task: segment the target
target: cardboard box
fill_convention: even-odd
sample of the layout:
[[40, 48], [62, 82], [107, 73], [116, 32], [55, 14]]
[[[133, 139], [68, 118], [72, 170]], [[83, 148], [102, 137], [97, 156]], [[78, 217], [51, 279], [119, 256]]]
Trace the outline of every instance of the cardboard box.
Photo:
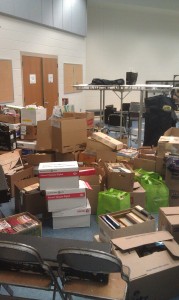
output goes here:
[[68, 228], [79, 227], [90, 227], [90, 222], [91, 208], [89, 203], [87, 200], [87, 205], [83, 207], [78, 207], [73, 209], [52, 213], [53, 230], [54, 229]]
[[179, 173], [175, 172], [177, 173], [172, 172], [166, 168], [165, 179], [166, 184], [170, 190], [172, 190], [179, 191]]
[[86, 147], [87, 150], [96, 151], [111, 151], [112, 153], [112, 149], [109, 146], [104, 144], [99, 141], [95, 140], [91, 137], [88, 137]]
[[[104, 190], [104, 182], [105, 178], [104, 177], [104, 173], [102, 169], [98, 168], [98, 170], [96, 170], [96, 175], [80, 176], [80, 179], [90, 184], [91, 189], [87, 189], [87, 197], [89, 201], [91, 208], [91, 214], [96, 214], [97, 212], [98, 198], [98, 194], [99, 192]], [[79, 169], [81, 170], [84, 169], [88, 169], [88, 167], [83, 167]]]
[[160, 174], [164, 179], [165, 177], [165, 175], [166, 165], [164, 157], [160, 157], [156, 156], [156, 165], [155, 172]]
[[117, 160], [116, 152], [110, 151], [109, 150], [107, 151], [97, 150], [96, 153], [96, 160], [99, 161], [106, 162], [110, 162], [115, 163]]
[[14, 187], [15, 183], [23, 179], [25, 179], [30, 178], [34, 176], [33, 173], [33, 167], [25, 166], [24, 167], [24, 168], [20, 170], [12, 170], [7, 173], [6, 172], [6, 176], [7, 182], [10, 188], [11, 197], [14, 197], [14, 193], [15, 193]]
[[175, 206], [179, 206], [179, 191], [171, 190], [169, 190], [169, 206], [171, 207]]
[[[38, 121], [37, 128], [37, 139], [36, 150], [39, 151], [37, 150], [45, 151], [52, 150], [52, 131], [51, 120], [46, 120], [44, 121]], [[45, 131], [45, 135], [44, 133]]]
[[[113, 252], [122, 262], [122, 264], [130, 269], [130, 273], [128, 287], [128, 293], [126, 300], [136, 299], [159, 300], [168, 300], [179, 295], [178, 277], [179, 265], [179, 245], [174, 240], [171, 234], [166, 231], [159, 231], [155, 232], [147, 233], [113, 239], [112, 240], [114, 247]], [[144, 256], [140, 255], [141, 251], [146, 248], [146, 256], [143, 250]], [[162, 249], [161, 242], [164, 244], [163, 251], [157, 251], [158, 248]], [[155, 246], [151, 249], [150, 245], [154, 245]], [[147, 247], [149, 247], [149, 251], [147, 251]]]
[[25, 107], [21, 109], [21, 123], [24, 125], [32, 125], [37, 126], [37, 122], [42, 120], [46, 120], [46, 108], [42, 107], [36, 107], [28, 106], [30, 107]]
[[[131, 167], [127, 164], [121, 163], [105, 163], [105, 167], [107, 178], [107, 189], [113, 188], [116, 189], [123, 190], [128, 192], [132, 192], [133, 191], [134, 177], [134, 172]], [[115, 171], [116, 167], [119, 170]], [[120, 168], [122, 168], [121, 170], [120, 172]], [[125, 170], [127, 171], [122, 171]]]
[[86, 147], [87, 136], [86, 123], [86, 119], [60, 118], [62, 119], [58, 118], [60, 119], [52, 120], [52, 147], [54, 151], [57, 151], [63, 153], [79, 151], [80, 150], [84, 150]]
[[22, 140], [18, 140], [17, 143], [17, 148], [23, 149], [27, 149], [36, 150], [36, 146], [37, 142], [36, 140], [34, 141], [28, 141]]
[[100, 184], [96, 185], [91, 185], [91, 188], [93, 189], [88, 189], [87, 192], [87, 197], [89, 201], [91, 208], [91, 213], [92, 215], [96, 215], [97, 214], [98, 198], [98, 193], [102, 190]]
[[156, 168], [156, 162], [157, 161], [148, 159], [140, 158], [134, 158], [133, 164], [133, 168], [135, 169], [139, 169], [141, 168], [145, 170], [151, 172], [149, 171], [155, 172]]
[[47, 162], [54, 162], [55, 160], [55, 153], [36, 153], [32, 154], [28, 154], [24, 156], [24, 159], [29, 165], [34, 166], [39, 166], [40, 163]]
[[170, 232], [178, 244], [179, 242], [179, 207], [167, 207], [163, 208], [163, 207], [159, 209], [158, 224], [158, 229], [161, 230], [165, 230]]
[[73, 188], [78, 188], [79, 186], [79, 170], [78, 163], [75, 161], [68, 161], [66, 162], [58, 162], [44, 163], [40, 163], [38, 169], [40, 181], [40, 189], [43, 190], [59, 190], [60, 188], [64, 189]]
[[[103, 216], [106, 216], [101, 214], [98, 218], [99, 228], [99, 236], [102, 241], [107, 242], [114, 238], [127, 236], [134, 235], [142, 233], [152, 232], [156, 230], [155, 218], [151, 216], [144, 221], [144, 220], [140, 223], [131, 224], [130, 226], [125, 226], [117, 229], [113, 229], [103, 220]], [[117, 220], [124, 217], [125, 218], [127, 214], [132, 212], [135, 210], [133, 208], [129, 209], [112, 213], [107, 214], [111, 216], [116, 220]]]
[[66, 189], [62, 188], [57, 190], [46, 190], [46, 199], [49, 213], [50, 212], [54, 212], [71, 209], [78, 207], [82, 207], [86, 206], [87, 202], [86, 190], [87, 186], [84, 181], [79, 180], [79, 187], [77, 188], [70, 188]]
[[65, 153], [55, 152], [55, 160], [56, 162], [61, 161], [78, 161], [79, 153], [79, 151], [77, 151], [75, 152]]
[[130, 192], [130, 197], [131, 207], [133, 207], [137, 205], [141, 205], [139, 206], [144, 207], [146, 206], [146, 192], [142, 186], [137, 182], [134, 182], [133, 190], [134, 191]]
[[45, 195], [39, 189], [39, 181], [38, 177], [34, 177], [26, 179], [25, 179], [15, 183], [15, 209], [16, 213], [26, 211], [30, 213], [35, 215], [39, 214], [43, 214], [47, 213], [47, 209]]
[[23, 140], [36, 140], [37, 136], [37, 126], [29, 125], [21, 125], [20, 128], [20, 138]]
[[86, 163], [84, 164], [89, 164], [95, 162], [96, 162], [96, 154], [95, 152], [91, 152], [87, 150], [84, 151], [79, 153], [78, 161], [81, 162]]
[[115, 150], [119, 150], [123, 148], [123, 143], [116, 139], [111, 137], [108, 135], [101, 132], [95, 132], [92, 134], [92, 138], [96, 140], [97, 141], [101, 142], [101, 143], [106, 145], [110, 147], [111, 149]]
[[42, 225], [39, 219], [37, 218], [33, 215], [28, 212], [23, 212], [21, 213], [9, 216], [5, 218], [1, 218], [0, 221], [0, 223], [3, 222], [1, 229], [3, 225], [4, 227], [4, 222], [5, 222], [7, 226], [8, 224], [11, 226], [6, 227], [5, 231], [4, 229], [3, 231], [4, 235], [5, 233], [12, 234], [22, 234], [29, 235], [42, 236]]
[[172, 127], [166, 131], [163, 136], [161, 136], [158, 142], [157, 151], [157, 155], [161, 157], [164, 157], [166, 152], [170, 152], [172, 154], [178, 154], [179, 150], [179, 128]]
[[20, 116], [16, 116], [5, 114], [0, 114], [0, 122], [15, 124], [22, 122], [20, 120]]
[[16, 132], [15, 130], [12, 130], [8, 131], [1, 131], [0, 134], [0, 150], [4, 150], [11, 151], [17, 148], [16, 139]]
[[3, 152], [0, 156], [0, 164], [2, 167], [5, 174], [7, 174], [13, 170], [13, 172], [23, 169], [24, 166], [23, 165], [21, 157], [21, 150], [17, 149], [16, 150], [7, 152]]
[[87, 129], [90, 129], [94, 127], [94, 112], [64, 112], [63, 115], [64, 118], [74, 117], [75, 118], [80, 118], [78, 119], [83, 118], [81, 119], [85, 118], [86, 119]]

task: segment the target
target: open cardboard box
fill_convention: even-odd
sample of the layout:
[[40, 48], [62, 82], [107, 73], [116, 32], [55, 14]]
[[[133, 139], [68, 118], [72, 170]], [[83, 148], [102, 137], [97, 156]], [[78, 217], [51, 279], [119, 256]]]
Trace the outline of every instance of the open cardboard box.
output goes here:
[[[134, 178], [134, 172], [132, 168], [126, 163], [122, 163], [116, 162], [118, 163], [104, 163], [107, 179], [107, 187], [108, 189], [111, 188], [122, 190], [129, 192], [132, 192], [133, 190]], [[112, 169], [115, 168], [119, 168], [119, 171], [117, 172]], [[122, 170], [123, 168], [124, 170], [123, 172]]]
[[[151, 232], [155, 231], [156, 226], [155, 222], [155, 218], [151, 216], [141, 223], [132, 224], [131, 226], [122, 227], [117, 229], [113, 229], [103, 220], [103, 216], [106, 216], [101, 214], [98, 218], [99, 228], [99, 237], [102, 241], [107, 242], [114, 238], [128, 236], [142, 233]], [[129, 209], [128, 209], [116, 212], [110, 213], [108, 215], [113, 217], [116, 221], [120, 218], [126, 217], [127, 214], [133, 212], [133, 208]]]
[[166, 152], [170, 152], [172, 154], [178, 154], [179, 150], [179, 128], [171, 127], [165, 132], [163, 136], [161, 136], [158, 142], [157, 149], [157, 155], [161, 157], [164, 157]]
[[[179, 271], [179, 246], [173, 238], [173, 237], [168, 231], [158, 231], [154, 232], [128, 236], [114, 239], [112, 239], [113, 249], [113, 253], [121, 260], [123, 265], [130, 268], [130, 277], [128, 285], [128, 294], [126, 298], [128, 300], [136, 299], [159, 300], [168, 300], [179, 295], [178, 273]], [[160, 242], [163, 242], [162, 246]], [[151, 247], [152, 243], [154, 247]]]
[[146, 206], [146, 192], [142, 186], [141, 186], [139, 182], [134, 182], [133, 190], [134, 191], [130, 192], [130, 197], [131, 207], [133, 207], [137, 205], [141, 205], [139, 206], [144, 207]]
[[36, 215], [39, 214], [43, 214], [47, 213], [47, 207], [45, 198], [45, 194], [42, 193], [39, 189], [39, 181], [38, 177], [33, 177], [31, 178], [25, 179], [15, 183], [15, 209], [16, 213], [20, 212], [27, 211], [32, 214]]
[[7, 180], [8, 185], [10, 189], [11, 197], [14, 197], [14, 186], [15, 182], [23, 179], [33, 177], [33, 168], [26, 165], [23, 165], [21, 158], [21, 150], [13, 150], [15, 151], [8, 152], [0, 155], [0, 164], [1, 164], [5, 175]]
[[179, 243], [179, 207], [161, 207], [160, 209], [159, 207], [158, 225], [158, 229], [161, 230], [166, 230], [170, 232], [173, 236], [175, 240]]

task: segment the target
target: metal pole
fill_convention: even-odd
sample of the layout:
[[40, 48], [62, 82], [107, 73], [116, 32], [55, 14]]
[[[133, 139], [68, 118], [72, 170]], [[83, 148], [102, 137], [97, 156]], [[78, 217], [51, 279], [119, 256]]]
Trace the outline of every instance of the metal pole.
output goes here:
[[121, 91], [121, 99], [120, 97], [121, 101], [121, 105], [120, 116], [120, 140], [122, 137], [122, 127], [123, 123], [122, 125], [123, 112], [122, 108], [123, 100], [123, 91]]
[[139, 112], [138, 125], [138, 149], [141, 145], [141, 141], [142, 127], [142, 123], [143, 107], [144, 92], [142, 89], [140, 92], [140, 108]]
[[102, 96], [103, 92], [104, 91], [100, 90], [100, 128], [102, 125], [102, 102], [103, 102], [102, 100], [103, 96], [102, 98], [103, 94]]

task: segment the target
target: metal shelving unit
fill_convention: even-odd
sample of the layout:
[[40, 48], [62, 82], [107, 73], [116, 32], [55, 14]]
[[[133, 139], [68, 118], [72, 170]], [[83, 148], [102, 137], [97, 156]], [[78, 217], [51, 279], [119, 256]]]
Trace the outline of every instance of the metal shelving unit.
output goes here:
[[[141, 141], [142, 119], [142, 111], [144, 100], [144, 94], [146, 91], [151, 92], [166, 94], [168, 94], [172, 91], [173, 87], [173, 85], [159, 85], [147, 84], [125, 85], [98, 85], [84, 84], [80, 84], [78, 85], [74, 85], [74, 86], [77, 90], [94, 91], [99, 91], [100, 95], [100, 124], [102, 124], [102, 116], [104, 115], [105, 103], [105, 93], [106, 91], [110, 91], [116, 94], [116, 96], [120, 99], [121, 109], [122, 107], [123, 101], [131, 92], [135, 91], [139, 92], [140, 96], [140, 107], [138, 125], [138, 147], [142, 146], [141, 145]], [[120, 127], [122, 132], [122, 110], [120, 111], [121, 115], [120, 122], [121, 122]]]

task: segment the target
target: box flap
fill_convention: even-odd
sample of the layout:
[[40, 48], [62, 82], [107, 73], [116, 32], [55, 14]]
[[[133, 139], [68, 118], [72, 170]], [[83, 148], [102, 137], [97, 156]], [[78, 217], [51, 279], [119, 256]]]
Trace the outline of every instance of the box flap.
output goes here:
[[179, 215], [179, 207], [163, 207], [159, 209], [161, 210], [159, 211], [162, 211], [166, 216]]
[[113, 239], [111, 240], [114, 245], [119, 248], [123, 250], [127, 250], [140, 246], [153, 243], [160, 241], [172, 240], [173, 238], [173, 237], [169, 232], [165, 231], [157, 231], [155, 232], [147, 233], [136, 235], [129, 236], [118, 238]]
[[179, 258], [179, 244], [174, 240], [170, 240], [162, 242], [164, 243], [164, 244], [167, 248], [170, 253], [174, 256]]
[[166, 131], [164, 132], [164, 136], [174, 136], [179, 137], [179, 128], [172, 127], [170, 128]]
[[15, 151], [5, 153], [0, 155], [0, 165], [2, 165], [3, 170], [5, 174], [8, 174], [13, 168], [13, 171], [17, 171], [18, 170], [23, 169], [23, 164], [21, 158], [21, 157], [18, 150], [13, 150]]

